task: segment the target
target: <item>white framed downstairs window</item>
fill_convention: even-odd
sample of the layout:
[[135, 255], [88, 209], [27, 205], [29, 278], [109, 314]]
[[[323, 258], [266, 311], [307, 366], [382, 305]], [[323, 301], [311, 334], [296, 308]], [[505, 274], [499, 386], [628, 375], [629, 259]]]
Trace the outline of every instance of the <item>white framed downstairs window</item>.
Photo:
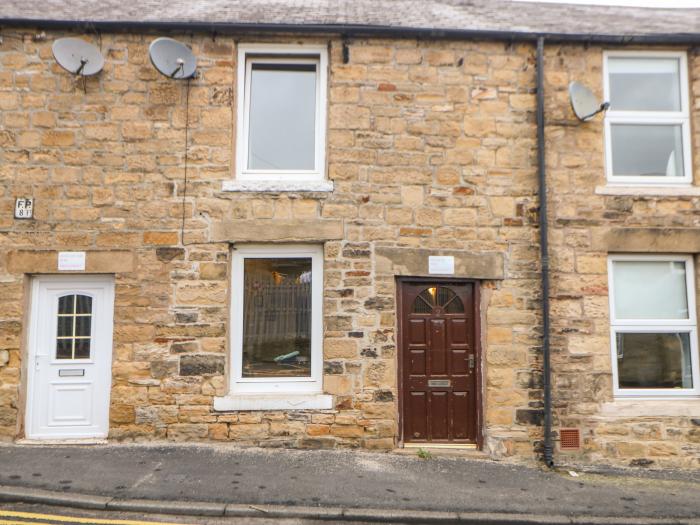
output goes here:
[[611, 255], [608, 259], [612, 362], [614, 395], [620, 397], [698, 396], [700, 392], [700, 374], [698, 360], [697, 322], [695, 302], [694, 267], [692, 256], [630, 255]]
[[692, 181], [692, 166], [687, 61], [685, 52], [609, 51], [604, 53], [604, 87], [605, 99], [611, 103], [604, 120], [605, 132], [606, 171], [608, 183], [626, 185], [690, 185]]
[[232, 355], [230, 376], [232, 394], [278, 394], [321, 393], [323, 376], [322, 327], [323, 247], [314, 245], [249, 245], [236, 247], [233, 253], [231, 308], [231, 337]]
[[258, 44], [254, 45], [240, 45], [238, 49], [237, 113], [238, 117], [237, 134], [236, 177], [238, 181], [322, 181], [325, 176], [325, 163], [327, 76], [327, 48], [323, 46]]

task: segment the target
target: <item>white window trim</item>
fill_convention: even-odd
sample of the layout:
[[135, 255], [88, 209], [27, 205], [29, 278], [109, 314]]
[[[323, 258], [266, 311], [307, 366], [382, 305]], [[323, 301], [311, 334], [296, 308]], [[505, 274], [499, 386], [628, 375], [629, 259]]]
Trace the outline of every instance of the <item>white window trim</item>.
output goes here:
[[[233, 252], [232, 262], [231, 305], [231, 332], [230, 389], [231, 394], [318, 394], [322, 393], [323, 367], [322, 329], [323, 315], [323, 247], [318, 245], [307, 245], [292, 244], [275, 246], [265, 245], [255, 245], [237, 246]], [[293, 258], [303, 257], [312, 259], [311, 342], [311, 377], [265, 378], [242, 378], [243, 306], [244, 260], [248, 258]]]
[[[688, 186], [692, 184], [692, 145], [690, 125], [690, 111], [687, 56], [685, 52], [663, 51], [605, 51], [603, 57], [603, 67], [604, 99], [610, 101], [610, 90], [608, 70], [608, 59], [622, 57], [653, 58], [679, 58], [679, 82], [681, 93], [681, 111], [677, 112], [645, 111], [616, 111], [611, 108], [605, 113], [604, 124], [605, 156], [606, 176], [608, 184], [624, 186]], [[683, 166], [683, 176], [673, 177], [626, 176], [613, 174], [612, 155], [611, 124], [636, 124], [640, 125], [669, 124], [681, 124], [681, 131]]]
[[[674, 397], [700, 397], [700, 369], [698, 347], [697, 321], [693, 256], [684, 255], [626, 255], [609, 255], [608, 262], [609, 296], [610, 318], [610, 343], [613, 378], [613, 394], [616, 399], [633, 398], [643, 398], [654, 399]], [[684, 262], [686, 270], [686, 290], [689, 314], [688, 319], [670, 319], [666, 320], [642, 319], [616, 319], [613, 266], [614, 261], [655, 261]], [[617, 363], [617, 342], [616, 333], [647, 333], [684, 332], [689, 334], [691, 353], [691, 362], [693, 389], [632, 389], [619, 387]]]
[[[297, 45], [255, 44], [255, 45], [238, 45], [237, 88], [236, 178], [239, 181], [322, 181], [325, 177], [326, 124], [328, 52], [327, 47], [316, 45]], [[256, 170], [248, 169], [249, 104], [250, 100], [250, 72], [251, 66], [250, 55], [258, 55], [261, 61], [312, 63], [318, 63], [316, 91], [315, 162], [315, 170]]]

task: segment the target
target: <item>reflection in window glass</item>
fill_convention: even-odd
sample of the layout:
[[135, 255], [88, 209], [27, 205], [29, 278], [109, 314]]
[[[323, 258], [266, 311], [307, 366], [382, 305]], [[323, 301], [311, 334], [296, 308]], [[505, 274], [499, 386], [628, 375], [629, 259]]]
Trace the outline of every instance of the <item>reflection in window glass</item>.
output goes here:
[[72, 337], [73, 333], [73, 324], [74, 316], [59, 316], [58, 321], [58, 326], [57, 333], [58, 337]]
[[617, 333], [617, 363], [619, 388], [671, 389], [676, 388], [693, 388], [690, 338], [688, 333]]
[[73, 341], [71, 337], [67, 339], [58, 339], [57, 342], [56, 355], [56, 359], [72, 359], [72, 345]]
[[688, 319], [689, 315], [686, 285], [686, 276], [685, 263], [681, 261], [618, 261], [613, 261], [613, 272], [615, 315], [618, 320], [627, 319]]
[[445, 307], [445, 313], [464, 313], [464, 306], [460, 298], [455, 295], [447, 304]]
[[432, 298], [427, 293], [427, 291], [422, 291], [416, 298], [413, 305], [413, 309], [412, 313], [423, 314], [431, 314], [433, 307], [433, 303]]
[[91, 316], [76, 316], [75, 321], [75, 336], [90, 336], [91, 330]]
[[611, 124], [612, 159], [613, 171], [614, 176], [655, 176], [682, 177], [684, 173], [682, 146], [682, 125], [615, 124]]
[[84, 295], [68, 295], [58, 298], [57, 336], [56, 349], [56, 359], [90, 359], [92, 305], [92, 298]]
[[59, 314], [72, 314], [74, 311], [75, 295], [69, 295], [67, 296], [63, 296], [59, 298], [59, 302], [58, 311]]
[[676, 58], [624, 57], [610, 57], [608, 61], [608, 67], [611, 110], [616, 111], [681, 111], [680, 68], [680, 61]]
[[73, 297], [75, 297], [76, 303], [76, 314], [91, 314], [92, 310], [92, 298], [89, 296], [81, 295], [77, 295]]
[[248, 168], [262, 170], [315, 170], [316, 75], [317, 64], [303, 63], [298, 64], [253, 62], [251, 66], [249, 114]]
[[81, 338], [79, 339], [75, 339], [75, 348], [74, 359], [90, 359], [90, 344], [91, 342], [89, 338]]
[[309, 377], [311, 373], [311, 291], [312, 260], [308, 258], [246, 258], [244, 263], [243, 338], [243, 354], [242, 377]]

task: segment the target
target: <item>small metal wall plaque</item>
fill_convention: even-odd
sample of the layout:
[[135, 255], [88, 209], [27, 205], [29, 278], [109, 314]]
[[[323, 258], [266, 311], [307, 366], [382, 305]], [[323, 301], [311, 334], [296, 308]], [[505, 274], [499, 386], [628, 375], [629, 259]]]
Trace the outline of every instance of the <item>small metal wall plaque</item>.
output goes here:
[[59, 252], [58, 257], [58, 271], [85, 271], [86, 252]]
[[59, 377], [82, 377], [86, 374], [84, 369], [59, 369]]
[[29, 219], [33, 218], [33, 198], [16, 198], [15, 204], [14, 219]]
[[428, 261], [429, 274], [454, 275], [455, 271], [454, 266], [455, 268], [454, 256], [429, 256]]
[[428, 380], [428, 386], [431, 387], [450, 387], [451, 385], [451, 381], [447, 379], [436, 379], [432, 380]]

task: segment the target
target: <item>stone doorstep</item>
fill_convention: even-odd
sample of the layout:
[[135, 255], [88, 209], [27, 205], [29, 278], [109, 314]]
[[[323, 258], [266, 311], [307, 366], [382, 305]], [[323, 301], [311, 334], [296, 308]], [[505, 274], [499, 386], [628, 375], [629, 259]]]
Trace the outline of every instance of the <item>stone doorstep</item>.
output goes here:
[[104, 438], [94, 438], [72, 439], [58, 439], [46, 440], [22, 438], [14, 441], [14, 444], [22, 446], [48, 446], [46, 447], [69, 445], [106, 445], [110, 443], [108, 439]]
[[427, 446], [413, 448], [415, 447], [405, 448], [401, 447], [392, 449], [389, 453], [407, 456], [417, 456], [419, 450], [423, 450], [427, 452], [432, 456], [437, 457], [459, 457], [467, 459], [473, 459], [494, 461], [498, 461], [493, 458], [485, 451], [472, 448], [439, 448]]

